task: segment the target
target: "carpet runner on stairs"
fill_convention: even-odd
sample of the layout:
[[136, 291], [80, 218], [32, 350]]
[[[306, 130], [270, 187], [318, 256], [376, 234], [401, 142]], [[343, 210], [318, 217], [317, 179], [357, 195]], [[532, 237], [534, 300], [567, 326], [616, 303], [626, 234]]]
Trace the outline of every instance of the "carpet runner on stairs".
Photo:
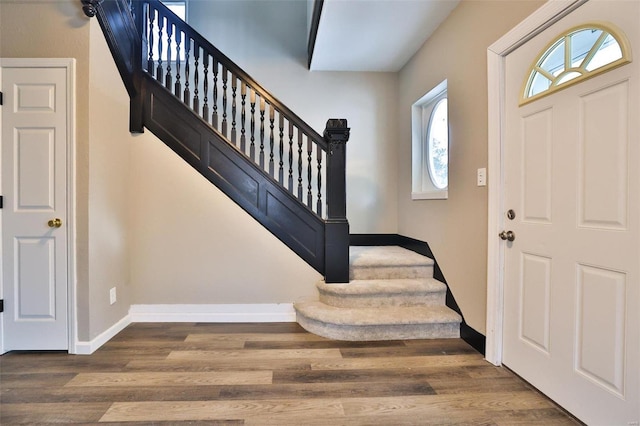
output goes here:
[[434, 260], [397, 246], [355, 246], [350, 248], [350, 284], [327, 284], [322, 281], [317, 284], [320, 300], [295, 303], [297, 322], [307, 330], [315, 334], [333, 339], [355, 341], [448, 338], [459, 338], [461, 316], [445, 305], [446, 285], [433, 278]]

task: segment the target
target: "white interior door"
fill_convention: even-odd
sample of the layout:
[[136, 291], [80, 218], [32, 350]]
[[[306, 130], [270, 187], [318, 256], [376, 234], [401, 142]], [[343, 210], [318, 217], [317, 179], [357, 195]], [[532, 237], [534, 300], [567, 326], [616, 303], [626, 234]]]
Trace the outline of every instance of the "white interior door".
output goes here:
[[504, 287], [503, 363], [579, 418], [589, 424], [614, 425], [637, 425], [640, 418], [640, 368], [640, 294], [639, 290], [640, 232], [640, 131], [640, 59], [521, 106], [517, 104], [531, 65], [548, 43], [571, 28], [589, 22], [611, 23], [627, 35], [633, 49], [640, 49], [640, 2], [591, 0], [507, 56], [506, 60], [504, 169], [505, 173], [505, 210], [513, 209], [516, 218], [510, 220], [505, 213], [504, 227], [515, 234], [514, 242], [505, 242]]
[[54, 68], [2, 67], [2, 91], [5, 95], [2, 110], [2, 188], [4, 199], [2, 214], [2, 274], [4, 306], [2, 330], [2, 350], [67, 350], [69, 343], [68, 334], [67, 227], [67, 143], [68, 139], [67, 118], [67, 68]]

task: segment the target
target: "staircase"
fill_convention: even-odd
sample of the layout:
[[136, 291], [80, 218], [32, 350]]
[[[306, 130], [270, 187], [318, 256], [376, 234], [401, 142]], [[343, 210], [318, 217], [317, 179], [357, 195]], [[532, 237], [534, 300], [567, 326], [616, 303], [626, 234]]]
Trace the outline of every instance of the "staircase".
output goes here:
[[86, 16], [97, 18], [130, 99], [130, 132], [150, 131], [185, 161], [222, 191], [324, 277], [318, 285], [320, 301], [296, 304], [298, 322], [313, 333], [337, 339], [352, 340], [375, 340], [456, 337], [460, 335], [460, 316], [445, 306], [446, 285], [433, 279], [434, 264], [431, 259], [398, 247], [349, 247], [349, 224], [346, 217], [346, 192], [345, 188], [346, 146], [350, 133], [345, 119], [329, 119], [322, 135], [318, 133], [195, 30], [174, 14], [158, 0], [81, 0]]
[[85, 14], [97, 18], [124, 84], [130, 97], [130, 132], [150, 131], [189, 164], [322, 275], [327, 283], [348, 283], [349, 224], [346, 217], [345, 160], [349, 130], [346, 119], [329, 119], [322, 135], [317, 132], [206, 39], [158, 0], [81, 0]]
[[319, 300], [296, 303], [297, 323], [312, 333], [333, 339], [355, 341], [414, 339], [456, 338], [460, 336], [460, 324], [462, 320], [459, 314], [445, 306], [446, 285], [433, 278], [434, 260], [398, 246], [351, 246], [350, 251], [350, 284], [327, 284], [323, 281], [318, 283]]

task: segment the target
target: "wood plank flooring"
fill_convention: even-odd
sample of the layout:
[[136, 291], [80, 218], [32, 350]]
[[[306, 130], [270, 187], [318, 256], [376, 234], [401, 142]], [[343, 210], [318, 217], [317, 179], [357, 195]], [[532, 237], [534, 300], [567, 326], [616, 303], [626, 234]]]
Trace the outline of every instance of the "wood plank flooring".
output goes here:
[[506, 369], [493, 367], [461, 339], [376, 342], [342, 342], [329, 340], [307, 333], [295, 323], [256, 324], [159, 324], [137, 323], [131, 325], [91, 356], [76, 356], [63, 353], [10, 353], [0, 357], [0, 424], [94, 423], [107, 424], [134, 424], [295, 425], [504, 425], [562, 425], [579, 423]]

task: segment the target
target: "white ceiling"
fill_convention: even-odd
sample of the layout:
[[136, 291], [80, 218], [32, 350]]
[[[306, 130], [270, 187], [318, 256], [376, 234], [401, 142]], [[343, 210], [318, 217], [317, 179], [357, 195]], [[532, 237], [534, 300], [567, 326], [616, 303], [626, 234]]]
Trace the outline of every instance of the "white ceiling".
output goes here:
[[400, 70], [440, 24], [458, 4], [460, 0], [324, 0], [315, 47], [310, 69], [328, 71], [379, 71], [394, 72]]

